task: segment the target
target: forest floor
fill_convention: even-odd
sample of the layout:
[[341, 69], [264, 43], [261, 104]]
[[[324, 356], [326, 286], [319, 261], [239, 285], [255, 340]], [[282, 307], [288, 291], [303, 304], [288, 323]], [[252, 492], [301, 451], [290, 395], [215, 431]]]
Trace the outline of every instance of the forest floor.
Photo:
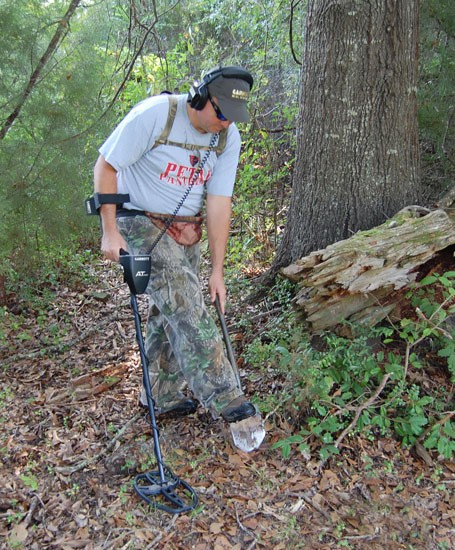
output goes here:
[[[322, 471], [316, 474], [304, 457], [295, 452], [287, 460], [271, 445], [293, 433], [294, 428], [279, 410], [267, 415], [267, 436], [260, 449], [249, 454], [234, 450], [226, 436], [226, 426], [201, 409], [185, 419], [159, 420], [161, 446], [165, 464], [196, 490], [200, 503], [192, 512], [174, 515], [150, 508], [136, 496], [131, 483], [137, 473], [156, 469], [148, 416], [137, 406], [141, 374], [128, 291], [117, 266], [111, 267], [100, 261], [92, 268], [100, 274], [97, 285], [77, 288], [55, 287], [54, 308], [46, 312], [27, 310], [4, 317], [4, 338], [0, 355], [0, 547], [36, 549], [150, 549], [154, 548], [211, 550], [264, 548], [277, 550], [295, 548], [443, 549], [455, 547], [455, 465], [432, 455], [424, 458], [390, 438], [364, 439], [356, 435], [344, 440], [340, 455], [328, 461]], [[242, 372], [242, 380], [247, 395], [264, 396], [280, 391], [280, 378], [273, 372]], [[242, 307], [242, 315], [261, 317], [261, 303], [254, 312]], [[228, 325], [233, 323], [227, 312]]]

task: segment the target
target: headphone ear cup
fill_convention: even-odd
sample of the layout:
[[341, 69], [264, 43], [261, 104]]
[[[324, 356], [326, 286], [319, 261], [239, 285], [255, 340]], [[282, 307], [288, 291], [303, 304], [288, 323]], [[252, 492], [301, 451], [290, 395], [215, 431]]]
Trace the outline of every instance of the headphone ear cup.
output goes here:
[[197, 87], [191, 85], [188, 95], [187, 101], [192, 108], [197, 104], [199, 96], [198, 95], [197, 91]]
[[205, 82], [195, 87], [191, 87], [189, 94], [189, 102], [190, 106], [196, 110], [202, 110], [205, 106], [208, 100], [208, 90], [207, 86]]

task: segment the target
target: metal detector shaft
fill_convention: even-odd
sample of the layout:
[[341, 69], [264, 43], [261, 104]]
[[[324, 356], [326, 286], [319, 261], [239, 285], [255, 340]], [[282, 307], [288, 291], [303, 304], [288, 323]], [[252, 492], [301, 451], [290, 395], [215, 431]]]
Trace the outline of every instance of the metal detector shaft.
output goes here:
[[227, 327], [224, 315], [222, 312], [220, 302], [217, 294], [215, 301], [215, 305], [217, 312], [222, 331], [222, 333], [227, 353], [230, 362], [234, 370], [239, 388], [241, 388], [241, 384], [240, 377], [237, 366], [237, 363], [233, 349], [229, 336]]
[[154, 446], [160, 480], [164, 483], [166, 479], [163, 467], [163, 463], [159, 439], [159, 435], [156, 420], [154, 399], [153, 401], [148, 368], [148, 360], [145, 353], [145, 348], [141, 328], [141, 320], [138, 308], [136, 295], [131, 294], [131, 305], [134, 315], [136, 333], [136, 337], [140, 353], [142, 369], [143, 380], [151, 422]]
[[159, 434], [156, 422], [155, 405], [152, 395], [148, 369], [148, 365], [141, 328], [141, 321], [138, 309], [136, 295], [132, 292], [131, 299], [131, 305], [133, 310], [136, 330], [136, 336], [140, 352], [144, 387], [145, 389], [153, 436], [154, 446], [154, 452], [157, 462], [157, 471], [137, 475], [134, 482], [134, 489], [141, 499], [153, 506], [167, 512], [176, 514], [189, 511], [195, 508], [198, 503], [198, 498], [194, 489], [187, 483], [176, 476], [163, 462], [159, 440]]

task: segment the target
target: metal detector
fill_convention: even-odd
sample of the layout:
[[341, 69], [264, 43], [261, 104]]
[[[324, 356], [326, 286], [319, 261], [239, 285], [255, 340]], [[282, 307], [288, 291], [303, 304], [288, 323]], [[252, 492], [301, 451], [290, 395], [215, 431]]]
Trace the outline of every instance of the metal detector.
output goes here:
[[163, 462], [159, 440], [159, 433], [156, 422], [155, 405], [152, 394], [149, 376], [148, 365], [141, 328], [141, 322], [136, 295], [145, 293], [150, 276], [151, 268], [151, 257], [146, 255], [131, 255], [120, 249], [120, 262], [124, 271], [124, 281], [128, 284], [131, 294], [131, 305], [134, 315], [136, 337], [140, 353], [144, 386], [145, 390], [153, 437], [155, 455], [158, 469], [147, 473], [138, 474], [134, 481], [134, 488], [138, 496], [150, 505], [170, 513], [177, 514], [194, 509], [198, 503], [198, 498], [193, 488], [174, 474], [169, 467], [165, 466]]

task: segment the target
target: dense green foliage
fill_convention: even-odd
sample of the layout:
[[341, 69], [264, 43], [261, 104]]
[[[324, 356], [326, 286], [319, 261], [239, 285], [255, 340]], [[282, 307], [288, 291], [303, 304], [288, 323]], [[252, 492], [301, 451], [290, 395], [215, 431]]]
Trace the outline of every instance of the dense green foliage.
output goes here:
[[428, 197], [438, 196], [444, 190], [452, 187], [455, 175], [455, 8], [452, 0], [426, 0], [421, 3], [421, 32], [420, 67], [421, 81], [419, 91], [419, 121], [422, 144], [422, 177], [426, 187]]
[[[12, 267], [20, 273], [26, 273], [39, 262], [43, 252], [53, 246], [64, 247], [80, 237], [85, 220], [82, 209], [83, 183], [89, 176], [89, 168], [95, 157], [96, 132], [102, 130], [99, 119], [101, 114], [99, 95], [103, 85], [105, 57], [91, 38], [99, 27], [94, 13], [80, 11], [71, 22], [70, 31], [43, 71], [24, 104], [19, 115], [1, 143], [0, 163], [2, 175], [0, 208], [1, 246], [0, 265]], [[22, 0], [18, 2], [2, 3], [0, 7], [1, 43], [2, 52], [6, 52], [1, 73], [0, 102], [2, 123], [17, 105], [33, 71], [56, 30], [56, 22], [64, 13], [66, 2], [43, 2]]]
[[[0, 277], [10, 285], [12, 270], [24, 275], [54, 248], [74, 247], [80, 236], [97, 232], [97, 224], [85, 217], [82, 205], [83, 199], [91, 190], [92, 168], [97, 155], [97, 148], [120, 118], [139, 100], [164, 89], [186, 91], [193, 78], [219, 63], [245, 65], [254, 73], [256, 81], [251, 111], [254, 115], [252, 127], [243, 129], [245, 137], [255, 148], [247, 147], [242, 162], [246, 175], [246, 184], [238, 186], [241, 194], [253, 179], [257, 181], [236, 213], [246, 221], [250, 217], [244, 205], [256, 200], [262, 177], [268, 179], [267, 192], [272, 198], [276, 195], [284, 165], [280, 151], [285, 142], [285, 160], [291, 156], [292, 127], [298, 110], [297, 93], [299, 70], [292, 57], [288, 42], [289, 14], [284, 3], [275, 1], [242, 3], [235, 0], [210, 3], [200, 0], [183, 0], [170, 6], [167, 2], [137, 2], [105, 0], [101, 2], [85, 2], [77, 7], [60, 42], [44, 66], [6, 136], [0, 143], [0, 164], [2, 176], [0, 203]], [[0, 83], [0, 128], [17, 107], [32, 75], [49, 45], [70, 2], [62, 1], [20, 0], [0, 3], [0, 43], [3, 53]], [[293, 21], [295, 41], [301, 43], [304, 10], [300, 8]], [[270, 137], [268, 130], [280, 130]]]

